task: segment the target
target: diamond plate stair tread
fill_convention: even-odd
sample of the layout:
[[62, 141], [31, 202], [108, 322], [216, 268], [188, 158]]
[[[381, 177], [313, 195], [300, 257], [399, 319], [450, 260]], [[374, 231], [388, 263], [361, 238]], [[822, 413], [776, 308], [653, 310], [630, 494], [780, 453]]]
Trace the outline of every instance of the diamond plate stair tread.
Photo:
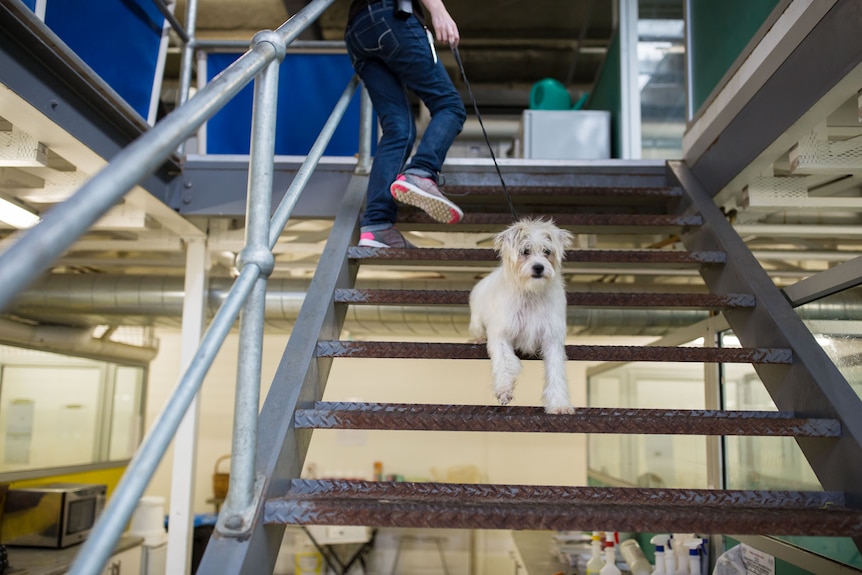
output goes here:
[[[624, 263], [681, 266], [712, 264], [723, 264], [726, 260], [726, 254], [717, 251], [647, 250], [568, 250], [564, 256], [567, 263], [614, 264]], [[417, 265], [421, 264], [432, 265], [444, 263], [451, 265], [467, 265], [479, 262], [497, 262], [498, 258], [494, 249], [430, 248], [405, 249], [360, 247], [348, 247], [348, 258], [366, 263], [383, 262], [405, 262]]]
[[[536, 215], [519, 209], [519, 217], [542, 217], [551, 218], [559, 227], [570, 228], [580, 233], [614, 233], [627, 234], [673, 232], [682, 228], [702, 225], [702, 216], [696, 215], [641, 214], [593, 213], [550, 212], [544, 209]], [[501, 230], [513, 222], [511, 212], [487, 213], [478, 213], [471, 211], [466, 213], [457, 226], [458, 232]], [[405, 209], [399, 209], [398, 227], [402, 230], [430, 230], [449, 231], [419, 209], [408, 209], [405, 205]]]
[[830, 419], [803, 418], [782, 412], [603, 408], [576, 408], [572, 415], [548, 415], [539, 407], [467, 405], [391, 404], [350, 402], [317, 402], [312, 409], [298, 409], [295, 414], [295, 428], [451, 431], [649, 434], [771, 436], [841, 437], [840, 422]]
[[285, 496], [266, 501], [264, 523], [354, 525], [410, 527], [644, 531], [791, 535], [795, 534], [848, 536], [862, 533], [862, 512], [845, 508], [842, 494], [823, 492], [706, 490], [461, 484], [327, 480], [292, 480]]
[[[714, 348], [692, 347], [566, 345], [567, 359], [585, 361], [639, 361], [672, 362], [736, 363], [788, 364], [792, 362], [792, 354], [789, 349], [777, 348]], [[329, 340], [318, 342], [317, 357], [335, 357], [457, 359], [488, 359], [485, 344], [386, 342]], [[521, 356], [525, 359], [539, 359], [532, 356]]]
[[[748, 308], [755, 306], [755, 297], [750, 294], [726, 294], [722, 295], [701, 293], [594, 292], [567, 292], [567, 302], [569, 306], [604, 307], [637, 307], [652, 308], [661, 307], [672, 308], [711, 309]], [[396, 290], [374, 289], [338, 289], [335, 293], [335, 301], [341, 303], [357, 304], [414, 305], [467, 305], [469, 301], [469, 290]]]
[[[664, 186], [578, 186], [530, 184], [524, 185], [507, 181], [506, 189], [516, 204], [520, 201], [535, 201], [544, 197], [556, 204], [576, 205], [589, 204], [626, 206], [633, 205], [665, 205], [670, 201], [682, 197], [683, 193], [680, 187]], [[457, 202], [466, 204], [493, 201], [505, 202], [504, 192], [498, 181], [493, 181], [492, 185], [478, 185], [446, 183], [441, 187], [443, 192]], [[526, 179], [535, 183], [534, 176]]]

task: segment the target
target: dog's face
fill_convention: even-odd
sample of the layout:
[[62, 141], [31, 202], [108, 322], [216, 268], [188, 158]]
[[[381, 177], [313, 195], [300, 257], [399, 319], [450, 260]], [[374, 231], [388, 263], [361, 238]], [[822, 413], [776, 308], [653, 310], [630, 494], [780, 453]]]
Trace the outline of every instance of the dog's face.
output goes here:
[[572, 243], [573, 237], [571, 233], [556, 227], [552, 221], [541, 219], [524, 219], [515, 223], [495, 237], [495, 247], [499, 254], [507, 273], [515, 277], [519, 284], [528, 289], [537, 289], [559, 275], [565, 251]]

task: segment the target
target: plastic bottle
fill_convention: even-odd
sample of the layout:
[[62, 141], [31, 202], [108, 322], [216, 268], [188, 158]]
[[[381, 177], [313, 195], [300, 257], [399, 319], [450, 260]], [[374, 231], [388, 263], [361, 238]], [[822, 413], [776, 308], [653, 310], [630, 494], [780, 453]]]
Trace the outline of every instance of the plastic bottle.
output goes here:
[[651, 575], [651, 565], [645, 557], [641, 548], [637, 541], [633, 539], [629, 539], [620, 543], [620, 552], [624, 560], [630, 568], [632, 575]]
[[689, 562], [686, 542], [694, 537], [694, 533], [674, 533], [673, 536], [674, 550], [674, 554], [676, 561], [676, 568], [675, 575], [699, 575], [697, 574], [691, 574], [689, 570]]
[[615, 549], [614, 544], [615, 544], [613, 531], [606, 533], [605, 560], [605, 566], [599, 571], [600, 575], [621, 575], [621, 571], [616, 566]]
[[587, 575], [599, 575], [604, 566], [604, 562], [601, 556], [602, 544], [600, 532], [594, 530], [591, 540], [591, 557], [587, 564], [586, 569]]
[[688, 550], [689, 571], [690, 575], [701, 575], [700, 547], [703, 541], [701, 538], [693, 538], [686, 541], [686, 546]]
[[670, 536], [663, 534], [653, 536], [650, 541], [655, 547], [655, 568], [651, 575], [668, 575], [666, 570], [665, 549]]
[[674, 549], [675, 543], [672, 535], [667, 538], [667, 545], [665, 551], [665, 569], [666, 575], [676, 575], [677, 571], [677, 563]]

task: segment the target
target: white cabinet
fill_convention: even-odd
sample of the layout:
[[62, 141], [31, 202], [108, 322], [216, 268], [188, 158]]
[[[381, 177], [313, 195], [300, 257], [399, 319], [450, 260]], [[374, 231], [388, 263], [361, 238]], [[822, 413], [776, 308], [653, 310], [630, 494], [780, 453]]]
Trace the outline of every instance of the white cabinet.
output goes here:
[[137, 545], [133, 547], [111, 556], [102, 572], [102, 575], [141, 575], [142, 551], [141, 545]]

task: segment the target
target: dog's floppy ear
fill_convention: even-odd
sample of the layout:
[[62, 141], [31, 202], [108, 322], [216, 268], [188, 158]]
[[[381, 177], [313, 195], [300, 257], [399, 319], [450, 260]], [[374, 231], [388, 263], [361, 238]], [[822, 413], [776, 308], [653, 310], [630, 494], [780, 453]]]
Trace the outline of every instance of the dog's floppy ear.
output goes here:
[[558, 228], [556, 231], [557, 240], [563, 251], [569, 248], [573, 245], [574, 241], [574, 235], [567, 230]]
[[503, 255], [508, 249], [510, 254], [520, 241], [522, 233], [522, 226], [516, 224], [509, 227], [495, 236], [494, 241], [494, 246], [499, 255]]

